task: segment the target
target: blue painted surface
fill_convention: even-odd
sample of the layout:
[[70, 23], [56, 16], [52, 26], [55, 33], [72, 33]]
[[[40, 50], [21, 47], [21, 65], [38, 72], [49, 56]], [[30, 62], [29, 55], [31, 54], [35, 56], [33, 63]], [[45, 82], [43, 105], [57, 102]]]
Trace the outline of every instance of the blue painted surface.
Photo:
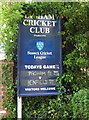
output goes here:
[[[62, 42], [61, 35], [57, 35], [59, 34], [57, 33], [61, 31], [60, 20], [61, 19], [55, 20], [56, 22], [56, 26], [51, 26], [49, 27], [50, 31], [50, 33], [31, 33], [29, 30], [32, 26], [28, 25], [26, 26], [20, 23], [19, 24], [19, 30], [18, 49], [18, 96], [40, 96], [53, 95], [57, 95], [58, 93], [56, 85], [56, 83], [54, 82], [57, 76], [56, 74], [55, 76], [55, 72], [59, 73], [60, 77], [62, 74]], [[44, 73], [41, 75], [36, 75], [36, 73], [38, 70], [41, 74], [42, 70]], [[36, 26], [34, 26], [40, 29], [41, 25], [40, 27]], [[41, 26], [44, 28], [46, 27]], [[43, 75], [44, 74], [46, 75]]]

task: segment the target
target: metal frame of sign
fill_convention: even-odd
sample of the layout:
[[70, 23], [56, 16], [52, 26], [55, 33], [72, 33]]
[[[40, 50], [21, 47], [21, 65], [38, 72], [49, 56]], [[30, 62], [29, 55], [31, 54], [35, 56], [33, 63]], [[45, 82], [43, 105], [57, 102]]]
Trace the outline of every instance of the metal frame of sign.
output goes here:
[[[57, 35], [59, 34], [57, 33], [61, 31], [61, 20], [59, 19], [55, 20], [49, 19], [36, 19], [39, 20], [38, 22], [35, 20], [35, 22], [32, 23], [32, 26], [30, 20], [34, 20], [35, 19], [26, 18], [26, 25], [23, 25], [23, 23], [19, 23], [19, 29], [18, 34], [19, 32], [18, 39], [18, 96], [41, 96], [54, 95], [58, 95], [58, 93], [56, 85], [55, 80], [57, 76], [58, 75], [62, 76], [62, 40], [61, 35]], [[48, 33], [39, 33], [39, 31], [43, 32], [50, 32]], [[41, 21], [49, 21], [47, 22], [43, 22]], [[33, 23], [35, 24], [34, 26]], [[41, 26], [44, 25], [46, 26]], [[38, 29], [38, 34], [37, 32]], [[29, 20], [30, 22], [28, 22]], [[54, 24], [55, 22], [55, 26]], [[47, 23], [47, 27], [46, 25]], [[30, 28], [30, 32], [29, 30]], [[51, 29], [51, 33], [50, 31]], [[55, 43], [55, 47], [54, 45]], [[49, 74], [50, 72], [50, 76]], [[28, 23], [28, 26], [27, 24]], [[57, 40], [54, 40], [55, 39]], [[55, 42], [56, 41], [58, 42]]]

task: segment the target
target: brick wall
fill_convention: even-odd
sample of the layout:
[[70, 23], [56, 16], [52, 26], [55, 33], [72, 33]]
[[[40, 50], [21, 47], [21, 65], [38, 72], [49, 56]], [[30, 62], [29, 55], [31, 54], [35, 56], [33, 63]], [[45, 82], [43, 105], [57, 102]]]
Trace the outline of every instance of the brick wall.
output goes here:
[[[0, 119], [2, 116], [6, 116], [10, 113], [9, 112], [6, 108], [3, 107], [3, 101], [5, 100], [6, 96], [5, 86], [2, 84], [2, 71], [3, 73], [2, 69], [2, 65], [6, 63], [5, 62], [4, 60], [0, 60]], [[9, 61], [12, 71], [12, 83], [13, 81], [13, 67], [14, 65], [12, 61], [10, 63]]]

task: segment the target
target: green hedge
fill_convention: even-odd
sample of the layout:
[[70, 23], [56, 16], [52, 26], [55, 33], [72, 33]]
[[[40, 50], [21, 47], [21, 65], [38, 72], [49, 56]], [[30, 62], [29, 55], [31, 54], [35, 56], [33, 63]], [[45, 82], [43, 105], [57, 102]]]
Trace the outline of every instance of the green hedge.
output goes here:
[[72, 99], [73, 113], [73, 118], [77, 119], [76, 118], [83, 120], [86, 119], [88, 120], [89, 118], [89, 89], [82, 89], [80, 90], [76, 93], [75, 94]]
[[[74, 94], [78, 91], [83, 88], [87, 88], [88, 90], [89, 84], [89, 77], [87, 74], [87, 69], [89, 66], [89, 36], [89, 2], [85, 3], [80, 3], [76, 2], [74, 3], [54, 2], [32, 3], [22, 3], [17, 2], [19, 3], [4, 3], [2, 6], [2, 15], [1, 13], [2, 19], [2, 26], [1, 31], [2, 37], [1, 42], [3, 43], [3, 47], [7, 56], [7, 61], [13, 60], [15, 65], [14, 72], [14, 79], [17, 80], [17, 51], [18, 31], [18, 22], [22, 22], [25, 17], [25, 15], [29, 16], [33, 16], [34, 19], [36, 16], [45, 15], [54, 15], [56, 18], [61, 17], [62, 33], [61, 31], [62, 36], [62, 40], [63, 58], [63, 75], [60, 79], [60, 77], [57, 78], [57, 83], [59, 94], [58, 96], [38, 97], [24, 97], [23, 100], [23, 117], [24, 119], [31, 118], [39, 120], [41, 119], [44, 120], [53, 120], [51, 119], [60, 120], [68, 120], [73, 118], [74, 110], [73, 112], [71, 100], [72, 100]], [[13, 96], [13, 100], [16, 100], [16, 88], [14, 85], [15, 88], [7, 89], [8, 93], [9, 93], [11, 89], [15, 92], [12, 96]], [[6, 107], [10, 110], [11, 108], [16, 109], [16, 102], [14, 108], [12, 102], [10, 102], [10, 106], [9, 107], [6, 103]], [[12, 118], [16, 118], [16, 111], [12, 110], [13, 114], [12, 114], [8, 117]], [[67, 91], [65, 93], [61, 92], [64, 87]], [[9, 81], [9, 77], [7, 77], [7, 81]], [[11, 82], [10, 84], [12, 86], [13, 86]], [[75, 105], [77, 104], [72, 104]]]

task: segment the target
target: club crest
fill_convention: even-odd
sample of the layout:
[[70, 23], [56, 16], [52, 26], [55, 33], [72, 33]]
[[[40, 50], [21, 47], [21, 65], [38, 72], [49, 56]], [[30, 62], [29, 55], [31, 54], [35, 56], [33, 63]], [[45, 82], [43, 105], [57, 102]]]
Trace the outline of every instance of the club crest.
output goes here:
[[39, 51], [41, 51], [44, 47], [44, 42], [38, 41], [40, 42], [36, 42], [36, 46]]

